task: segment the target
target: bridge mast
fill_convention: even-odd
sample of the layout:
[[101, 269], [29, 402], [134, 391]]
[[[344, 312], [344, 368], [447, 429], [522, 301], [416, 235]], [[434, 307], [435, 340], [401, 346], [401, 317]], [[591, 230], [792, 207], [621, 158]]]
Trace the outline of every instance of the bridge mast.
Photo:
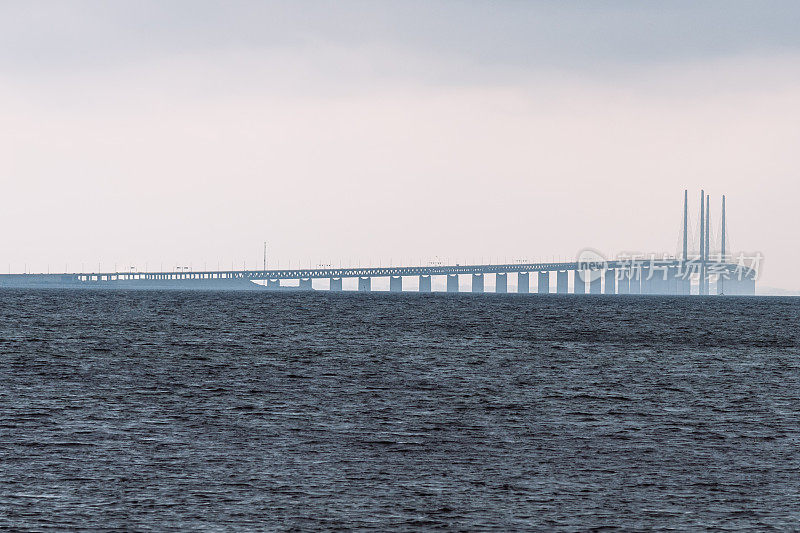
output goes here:
[[[720, 262], [726, 262], [726, 207], [725, 209], [726, 198], [724, 194], [722, 197], [721, 232], [721, 241]], [[725, 295], [724, 282], [725, 275], [720, 275], [717, 282], [718, 286], [718, 295]]]
[[704, 295], [704, 286], [703, 281], [705, 277], [705, 222], [705, 197], [704, 190], [701, 190], [700, 200], [700, 275], [698, 291], [700, 295]]
[[683, 253], [682, 258], [683, 262], [687, 260], [688, 252], [688, 238], [687, 234], [688, 226], [688, 190], [684, 190], [684, 203], [683, 226], [683, 247], [682, 251]]
[[721, 223], [722, 227], [721, 244], [721, 261], [725, 261], [726, 253], [726, 198], [724, 194], [722, 197], [722, 208]]
[[[710, 227], [711, 223], [710, 218], [710, 195], [706, 195], [706, 205], [705, 228], [705, 252], [704, 265], [706, 261], [707, 262], [710, 256]], [[709, 294], [709, 278], [708, 273], [706, 270], [704, 277], [705, 294]]]

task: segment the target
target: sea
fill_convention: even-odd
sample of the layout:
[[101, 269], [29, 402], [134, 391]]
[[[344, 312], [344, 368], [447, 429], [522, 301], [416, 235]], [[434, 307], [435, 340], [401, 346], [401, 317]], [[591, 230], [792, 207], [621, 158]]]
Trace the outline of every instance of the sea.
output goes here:
[[0, 291], [0, 530], [249, 531], [374, 530], [383, 531], [800, 530], [800, 298], [285, 292], [5, 290]]

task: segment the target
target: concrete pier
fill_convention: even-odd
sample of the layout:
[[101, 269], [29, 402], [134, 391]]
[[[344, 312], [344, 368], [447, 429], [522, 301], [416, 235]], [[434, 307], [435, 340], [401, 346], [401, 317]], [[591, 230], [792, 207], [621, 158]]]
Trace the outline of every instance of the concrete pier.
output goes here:
[[626, 269], [617, 269], [616, 274], [617, 294], [624, 295], [630, 294], [630, 270]]
[[658, 269], [648, 268], [648, 274], [649, 280], [647, 280], [647, 294], [654, 295], [661, 294], [660, 279], [660, 273]]
[[699, 283], [696, 285], [694, 285], [694, 280], [700, 276], [702, 272], [702, 269], [699, 264], [694, 264], [688, 267], [691, 273], [690, 282], [690, 294], [699, 295], [701, 290]]
[[342, 291], [343, 289], [343, 285], [342, 278], [330, 278], [330, 283], [329, 287], [330, 291], [336, 291], [334, 292]]
[[[737, 289], [741, 289], [740, 282], [733, 278], [729, 278], [723, 282], [722, 289], [722, 295], [729, 296], [737, 295]], [[718, 287], [719, 290], [719, 284]]]
[[518, 281], [517, 284], [517, 292], [526, 294], [530, 292], [530, 288], [529, 273], [525, 272], [520, 272], [517, 276]]
[[495, 292], [504, 294], [508, 292], [507, 283], [507, 274], [503, 273], [499, 273], [495, 275]]
[[669, 295], [669, 285], [667, 268], [658, 266], [660, 267], [653, 268], [653, 282], [652, 284], [653, 294], [664, 295]]
[[537, 277], [537, 293], [542, 294], [549, 294], [550, 290], [549, 271], [541, 272], [540, 270]]
[[573, 270], [573, 294], [586, 294], [586, 288], [585, 271], [579, 270]]
[[365, 292], [371, 292], [371, 277], [358, 277], [358, 291]]
[[593, 271], [590, 273], [591, 277], [589, 285], [589, 294], [602, 294], [602, 275], [601, 271]]
[[474, 293], [484, 293], [484, 274], [472, 274], [472, 280], [471, 291]]
[[306, 279], [300, 279], [299, 282], [299, 289], [302, 290], [313, 290], [312, 281], [312, 279], [308, 278]]
[[[266, 283], [266, 287], [269, 289], [279, 289], [281, 285], [280, 284], [280, 280], [278, 279], [268, 279]], [[159, 279], [165, 279], [163, 277]]]
[[642, 273], [640, 268], [632, 268], [628, 271], [629, 283], [629, 294], [641, 294], [641, 277]]
[[448, 293], [459, 293], [459, 278], [457, 274], [447, 274], [447, 287], [446, 289]]
[[431, 275], [419, 275], [419, 287], [418, 291], [425, 293], [430, 293], [432, 289], [431, 286]]
[[685, 277], [681, 274], [678, 281], [679, 295], [691, 295], [691, 279], [687, 276]]
[[613, 269], [607, 269], [604, 273], [604, 288], [603, 292], [607, 295], [613, 295], [617, 293], [616, 288], [616, 271]]
[[402, 276], [390, 276], [390, 292], [402, 292]]
[[745, 277], [742, 281], [742, 289], [743, 295], [752, 296], [756, 295], [755, 281], [755, 277]]
[[669, 267], [667, 271], [667, 293], [670, 295], [679, 295], [679, 286], [678, 271], [677, 267]]
[[557, 271], [556, 278], [557, 285], [556, 290], [557, 294], [568, 294], [568, 271]]
[[736, 280], [735, 278], [728, 278], [723, 284], [723, 295], [728, 296], [732, 296], [737, 295], [737, 293], [741, 288], [741, 282]]
[[653, 294], [653, 287], [652, 289], [653, 278], [652, 269], [648, 266], [643, 266], [640, 273], [641, 279], [641, 293], [646, 295]]

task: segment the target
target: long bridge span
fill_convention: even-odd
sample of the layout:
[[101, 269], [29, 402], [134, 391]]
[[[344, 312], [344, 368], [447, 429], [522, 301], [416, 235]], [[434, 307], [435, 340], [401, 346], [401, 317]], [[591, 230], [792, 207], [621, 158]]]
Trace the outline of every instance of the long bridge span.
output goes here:
[[[47, 274], [0, 274], [0, 287], [57, 288], [158, 289], [299, 289], [312, 290], [312, 279], [328, 279], [330, 291], [342, 291], [342, 279], [358, 278], [358, 291], [371, 291], [373, 278], [389, 278], [390, 292], [404, 291], [404, 278], [418, 277], [418, 292], [432, 292], [432, 276], [446, 277], [446, 292], [485, 292], [486, 276], [494, 276], [494, 288], [497, 293], [509, 293], [509, 274], [518, 293], [597, 294], [661, 294], [665, 295], [716, 294], [740, 295], [755, 294], [755, 270], [730, 262], [665, 259], [642, 261], [561, 262], [453, 265], [243, 270], [155, 272], [126, 272]], [[462, 285], [462, 277], [471, 278], [469, 289]], [[291, 287], [281, 282], [297, 282]]]

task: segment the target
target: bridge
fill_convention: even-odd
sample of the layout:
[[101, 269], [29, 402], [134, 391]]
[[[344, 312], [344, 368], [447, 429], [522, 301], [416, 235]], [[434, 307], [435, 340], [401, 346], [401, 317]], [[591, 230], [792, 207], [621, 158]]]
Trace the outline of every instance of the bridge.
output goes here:
[[518, 293], [559, 294], [657, 294], [664, 295], [717, 294], [738, 295], [755, 294], [755, 269], [736, 263], [711, 260], [704, 262], [693, 259], [661, 259], [663, 260], [524, 263], [501, 264], [295, 269], [157, 272], [123, 272], [56, 274], [0, 274], [0, 287], [56, 288], [177, 289], [255, 289], [279, 290], [288, 288], [282, 281], [297, 281], [296, 290], [313, 290], [312, 279], [327, 279], [331, 291], [343, 291], [343, 278], [358, 278], [358, 291], [371, 291], [373, 278], [389, 278], [390, 292], [403, 292], [403, 278], [418, 277], [418, 292], [432, 292], [432, 276], [445, 276], [447, 292], [462, 292], [461, 277], [471, 277], [469, 292], [484, 293], [486, 276], [494, 275], [495, 293], [509, 293], [508, 277], [513, 274], [516, 278], [515, 288]]
[[[313, 290], [313, 280], [327, 279], [329, 291], [342, 291], [344, 279], [357, 278], [359, 292], [371, 291], [373, 278], [388, 278], [390, 292], [403, 292], [404, 278], [418, 277], [418, 292], [432, 292], [432, 276], [445, 276], [447, 293], [462, 292], [461, 277], [471, 277], [470, 292], [484, 293], [486, 276], [494, 276], [494, 293], [509, 293], [508, 275], [516, 276], [515, 285], [517, 293], [568, 294], [740, 295], [755, 295], [756, 268], [729, 260], [726, 254], [725, 199], [723, 195], [721, 248], [717, 259], [710, 255], [710, 207], [708, 197], [701, 191], [700, 252], [690, 255], [688, 248], [688, 191], [684, 192], [683, 254], [676, 258], [627, 259], [606, 261], [599, 257], [569, 262], [490, 264], [328, 268], [151, 272], [124, 272], [49, 274], [0, 274], [0, 287], [54, 288], [163, 289], [192, 289]], [[292, 282], [291, 287], [281, 282]]]

